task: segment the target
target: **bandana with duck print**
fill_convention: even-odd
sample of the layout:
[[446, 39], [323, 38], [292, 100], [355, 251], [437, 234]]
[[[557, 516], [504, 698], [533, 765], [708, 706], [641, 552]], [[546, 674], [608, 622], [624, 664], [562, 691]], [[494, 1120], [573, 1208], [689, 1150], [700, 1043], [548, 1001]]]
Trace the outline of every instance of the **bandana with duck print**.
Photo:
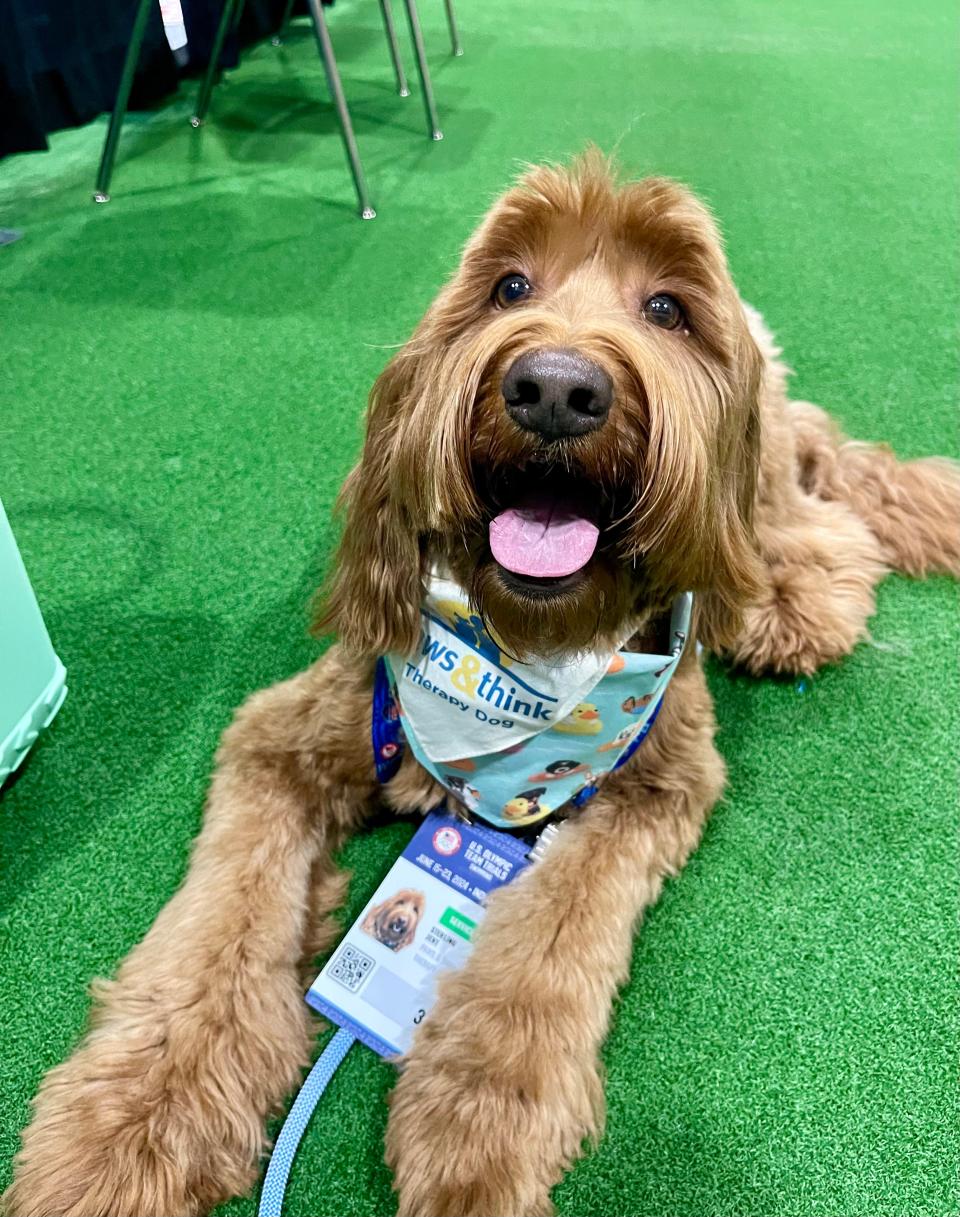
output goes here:
[[404, 657], [392, 654], [378, 664], [373, 723], [374, 752], [381, 780], [388, 780], [398, 767], [404, 741], [408, 742], [420, 764], [468, 811], [498, 828], [518, 828], [538, 822], [570, 801], [579, 806], [592, 796], [606, 773], [624, 763], [644, 738], [659, 710], [663, 694], [679, 662], [689, 634], [692, 603], [690, 592], [677, 597], [672, 608], [669, 653], [587, 652], [558, 663], [544, 660], [521, 664], [504, 652], [468, 603], [468, 596], [457, 584], [436, 575], [431, 578], [423, 610], [420, 653]]

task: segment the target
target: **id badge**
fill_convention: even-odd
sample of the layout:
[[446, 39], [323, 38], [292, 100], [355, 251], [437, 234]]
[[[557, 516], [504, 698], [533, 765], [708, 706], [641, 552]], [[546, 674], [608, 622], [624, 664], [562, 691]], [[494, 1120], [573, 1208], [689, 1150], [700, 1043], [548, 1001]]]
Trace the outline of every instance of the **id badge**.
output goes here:
[[415, 1030], [426, 1017], [434, 1001], [438, 974], [463, 965], [471, 949], [473, 934], [483, 918], [488, 895], [514, 878], [530, 864], [529, 848], [522, 840], [480, 825], [468, 824], [439, 811], [428, 815], [305, 995], [308, 1004], [331, 1022], [346, 1029], [383, 1057], [397, 1057], [408, 1051]]

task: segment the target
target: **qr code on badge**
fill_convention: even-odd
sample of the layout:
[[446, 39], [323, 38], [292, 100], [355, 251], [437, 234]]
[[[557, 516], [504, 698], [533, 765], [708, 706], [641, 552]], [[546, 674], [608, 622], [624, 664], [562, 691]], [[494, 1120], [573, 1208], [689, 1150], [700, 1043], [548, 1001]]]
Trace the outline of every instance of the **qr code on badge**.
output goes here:
[[369, 975], [374, 965], [374, 959], [352, 945], [346, 945], [334, 959], [330, 971], [331, 977], [351, 992], [356, 993]]

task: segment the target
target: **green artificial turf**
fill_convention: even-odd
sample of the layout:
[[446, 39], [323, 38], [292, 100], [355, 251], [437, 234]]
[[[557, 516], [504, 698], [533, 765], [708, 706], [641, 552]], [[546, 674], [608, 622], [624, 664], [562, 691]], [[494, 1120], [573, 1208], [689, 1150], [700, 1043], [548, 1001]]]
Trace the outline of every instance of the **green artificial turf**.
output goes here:
[[[890, 440], [903, 455], [957, 451], [954, 322], [957, 307], [954, 12], [948, 1], [696, 0], [677, 6], [637, 0], [458, 0], [466, 56], [449, 57], [440, 0], [421, 0], [446, 140], [427, 141], [419, 97], [396, 98], [375, 4], [339, 0], [329, 17], [379, 219], [360, 223], [309, 28], [300, 23], [283, 48], [256, 47], [216, 93], [210, 124], [197, 133], [187, 123], [193, 85], [156, 114], [131, 116], [121, 146], [111, 205], [95, 209], [89, 196], [105, 123], [55, 136], [52, 151], [0, 164], [0, 225], [24, 229], [22, 241], [0, 249], [0, 490], [71, 684], [64, 709], [0, 804], [0, 1184], [41, 1074], [67, 1054], [84, 1027], [90, 978], [111, 973], [182, 878], [217, 738], [241, 698], [312, 660], [304, 606], [332, 547], [332, 499], [358, 449], [365, 392], [393, 346], [403, 340], [451, 267], [461, 243], [519, 161], [567, 157], [591, 140], [618, 152], [630, 172], [675, 174], [700, 190], [722, 218], [737, 282], [778, 333], [796, 373], [795, 392], [828, 406], [857, 437]], [[554, 1192], [561, 1214], [939, 1216], [957, 1212], [956, 757], [958, 698], [956, 597], [946, 579], [882, 586], [871, 644], [810, 682], [757, 682], [710, 665], [731, 785], [692, 861], [646, 920], [605, 1054], [609, 1108], [607, 1135]], [[323, 1100], [293, 1172], [289, 1214], [386, 1215], [394, 1205], [381, 1148], [393, 1068], [356, 1047]], [[346, 848], [355, 914], [412, 829], [388, 822]], [[233, 1217], [256, 1211], [250, 1196], [223, 1207]]]

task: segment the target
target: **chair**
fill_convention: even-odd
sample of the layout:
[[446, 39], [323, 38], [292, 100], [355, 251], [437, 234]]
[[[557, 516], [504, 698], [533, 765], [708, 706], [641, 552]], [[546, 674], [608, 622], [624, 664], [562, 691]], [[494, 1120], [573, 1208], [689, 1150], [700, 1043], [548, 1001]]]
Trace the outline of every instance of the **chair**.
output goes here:
[[[341, 134], [358, 201], [361, 219], [373, 219], [377, 215], [371, 201], [321, 1], [308, 0], [313, 28], [328, 84], [338, 117]], [[114, 107], [110, 119], [99, 166], [93, 200], [97, 203], [107, 203], [118, 144], [123, 122], [153, 0], [138, 0], [131, 37], [128, 45]], [[229, 29], [239, 23], [245, 0], [225, 0], [205, 73], [201, 83], [191, 124], [195, 128], [201, 126], [207, 115], [224, 42]], [[434, 142], [442, 138], [424, 46], [416, 0], [404, 0], [426, 112], [428, 135]], [[400, 97], [408, 97], [409, 91], [400, 54], [390, 0], [380, 0], [381, 11]], [[459, 56], [462, 52], [452, 0], [445, 0], [453, 54]], [[288, 0], [278, 34], [271, 41], [278, 46], [290, 20], [294, 0]]]
[[[405, 97], [409, 94], [396, 36], [390, 0], [380, 0], [383, 19], [397, 81], [398, 92], [400, 96]], [[446, 14], [450, 33], [452, 54], [460, 58], [463, 54], [455, 12], [451, 0], [445, 0]], [[284, 36], [289, 25], [296, 0], [286, 0], [285, 8], [278, 31], [270, 40], [273, 46], [278, 47], [282, 45]]]

